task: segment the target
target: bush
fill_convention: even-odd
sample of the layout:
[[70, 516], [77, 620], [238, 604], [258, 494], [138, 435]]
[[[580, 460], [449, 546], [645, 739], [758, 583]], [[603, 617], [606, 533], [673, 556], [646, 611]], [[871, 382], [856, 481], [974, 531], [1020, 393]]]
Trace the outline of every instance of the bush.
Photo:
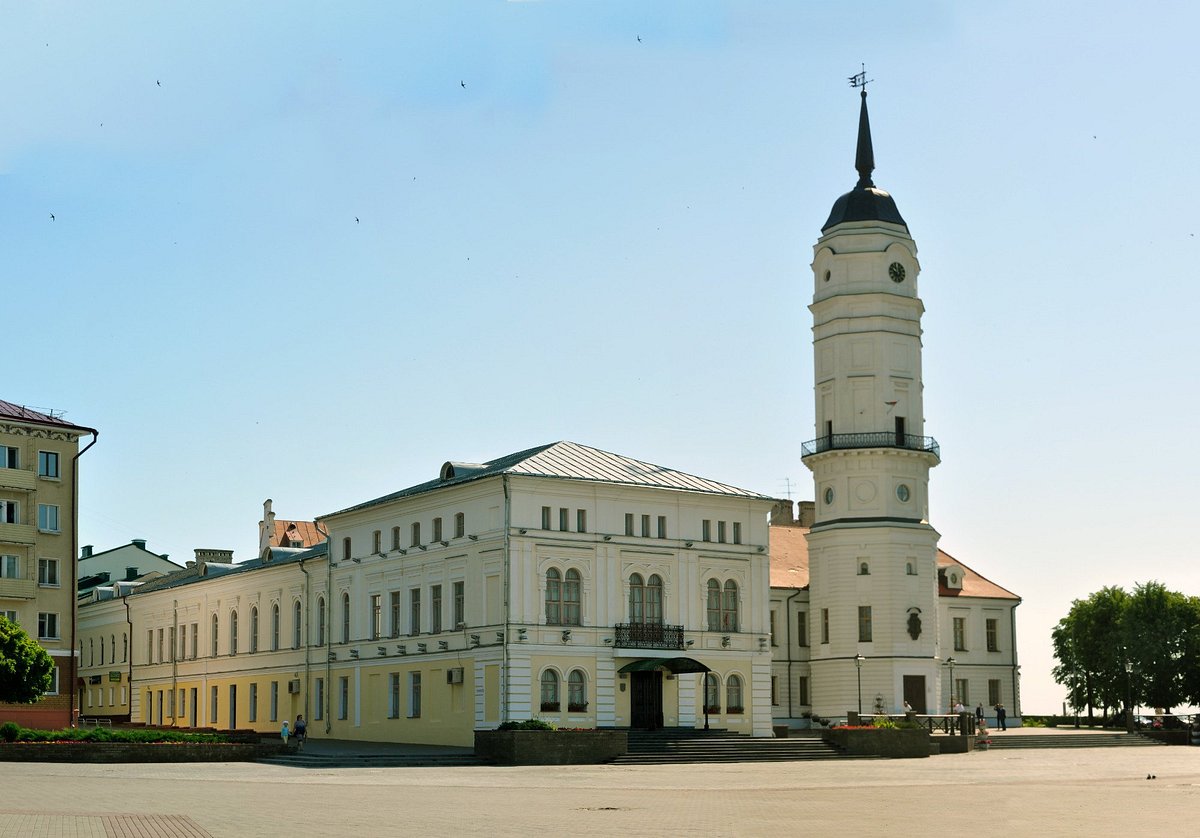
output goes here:
[[8, 742], [18, 741], [27, 742], [115, 742], [148, 744], [161, 743], [211, 743], [228, 741], [228, 737], [220, 734], [202, 733], [191, 733], [179, 731], [115, 729], [109, 728], [46, 730], [26, 729], [9, 722], [0, 727], [0, 737]]
[[872, 723], [873, 727], [881, 729], [898, 729], [898, 724], [894, 721], [886, 716], [878, 716], [873, 718]]
[[7, 722], [0, 726], [0, 739], [6, 742], [12, 742], [16, 740], [21, 730], [20, 726], [13, 722]]
[[503, 723], [496, 729], [500, 731], [517, 730], [555, 730], [554, 725], [539, 719], [529, 719], [521, 721], [511, 721]]

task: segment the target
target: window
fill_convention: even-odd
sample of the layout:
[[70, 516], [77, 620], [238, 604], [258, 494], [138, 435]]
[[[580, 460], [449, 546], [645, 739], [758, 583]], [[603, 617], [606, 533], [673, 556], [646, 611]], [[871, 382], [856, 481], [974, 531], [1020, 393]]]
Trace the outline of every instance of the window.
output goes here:
[[[187, 624], [184, 624], [179, 627], [179, 633], [178, 660], [182, 660], [186, 659], [187, 641]], [[114, 663], [115, 661], [115, 637], [114, 639]]]
[[16, 447], [0, 445], [0, 468], [10, 468], [14, 469], [19, 467], [18, 450]]
[[[94, 640], [89, 637], [88, 644], [88, 666], [94, 665]], [[81, 651], [81, 664], [82, 662], [82, 649]]]
[[870, 606], [858, 606], [858, 626], [859, 642], [872, 642], [872, 610]]
[[259, 632], [259, 614], [257, 606], [252, 606], [250, 611], [249, 634], [249, 651], [256, 654], [259, 644], [258, 638]]
[[711, 521], [705, 518], [702, 522], [702, 541], [707, 542], [711, 541]]
[[249, 696], [248, 719], [252, 723], [257, 722], [258, 708], [258, 686], [256, 682], [249, 685]]
[[911, 575], [909, 576], [917, 575], [914, 564], [912, 561], [906, 563], [906, 575]]
[[314, 720], [324, 720], [324, 678], [316, 678], [314, 686]]
[[409, 632], [410, 636], [415, 636], [420, 634], [421, 626], [421, 592], [419, 588], [414, 588], [410, 590], [410, 619]]
[[400, 549], [401, 528], [395, 525], [392, 529], [391, 549], [396, 550]]
[[587, 517], [586, 510], [582, 509], [578, 509], [576, 514], [577, 524], [577, 531], [581, 533], [587, 533]]
[[59, 461], [59, 453], [48, 451], [38, 451], [38, 476], [49, 478], [60, 478]]
[[421, 714], [421, 672], [413, 672], [409, 674], [409, 707], [408, 718], [419, 718]]
[[827, 644], [830, 642], [829, 609], [823, 608], [821, 611], [821, 644]]
[[370, 627], [371, 625], [370, 639], [377, 640], [380, 638], [382, 631], [382, 616], [381, 595], [376, 594], [370, 596]]
[[198, 623], [193, 623], [191, 626], [190, 651], [190, 658], [195, 660], [198, 656]]
[[992, 652], [999, 651], [998, 644], [998, 620], [993, 618], [987, 618], [985, 621], [987, 651]]
[[218, 647], [219, 625], [218, 616], [213, 613], [211, 620], [211, 656], [215, 658], [218, 654]]
[[[230, 628], [229, 651], [229, 655], [236, 655], [238, 651], [238, 614], [236, 610], [230, 611]], [[160, 645], [160, 655], [161, 653], [161, 643]]]
[[652, 575], [646, 582], [638, 573], [630, 576], [629, 586], [629, 619], [631, 623], [641, 623], [662, 624], [662, 579], [657, 575]]
[[738, 591], [736, 583], [731, 580], [727, 580], [724, 586], [722, 602], [722, 630], [734, 632], [738, 631]]
[[411, 526], [411, 546], [415, 547], [421, 545], [420, 522], [413, 522]]
[[650, 516], [645, 514], [641, 516], [641, 536], [647, 538], [651, 536]]
[[[175, 660], [175, 644], [176, 628], [173, 626], [168, 629], [167, 652], [169, 660]], [[104, 642], [102, 637], [101, 642], [102, 659], [100, 663], [104, 664]], [[115, 664], [115, 638], [114, 636], [112, 649], [113, 655], [113, 661]]]
[[350, 640], [350, 599], [348, 593], [343, 593], [342, 602], [342, 619], [341, 638], [343, 643], [348, 643]]
[[210, 721], [212, 724], [216, 724], [218, 720], [218, 686], [212, 686], [210, 696]]
[[373, 531], [372, 544], [372, 552], [375, 554], [383, 554], [382, 545], [382, 532], [378, 530]]
[[771, 678], [771, 702], [773, 706], [779, 706], [778, 677], [773, 675]]
[[106, 655], [106, 647], [105, 638], [101, 637], [100, 640], [100, 664], [102, 667], [105, 663]]
[[393, 590], [390, 594], [390, 636], [397, 639], [401, 633], [401, 592]]
[[869, 564], [866, 562], [860, 562], [858, 569], [858, 575], [863, 576], [870, 575]]
[[350, 537], [344, 537], [342, 544], [342, 561], [350, 561], [352, 554], [352, 541]]
[[278, 720], [279, 681], [272, 681], [270, 685], [270, 690], [269, 720], [273, 722]]
[[568, 674], [568, 712], [587, 712], [586, 682], [583, 670], [575, 669]]
[[443, 532], [442, 517], [434, 517], [432, 524], [432, 541], [439, 542], [443, 540], [442, 536]]
[[634, 515], [631, 513], [625, 513], [624, 519], [625, 527], [625, 536], [634, 536]]
[[569, 509], [565, 508], [559, 508], [559, 531], [569, 531]]
[[657, 537], [660, 539], [667, 539], [667, 521], [666, 516], [658, 516], [657, 523]]
[[457, 581], [453, 583], [453, 608], [454, 624], [456, 629], [465, 626], [465, 581]]
[[278, 603], [273, 603], [271, 611], [271, 632], [270, 651], [278, 651], [280, 647], [280, 607]]
[[14, 524], [19, 523], [19, 507], [16, 501], [0, 499], [0, 523]]
[[953, 617], [953, 642], [955, 651], [966, 651], [965, 640], [965, 617]]
[[159, 663], [164, 663], [167, 659], [164, 653], [164, 633], [163, 628], [158, 628], [157, 633], [157, 659]]
[[326, 644], [326, 620], [327, 614], [324, 597], [318, 597], [317, 604], [318, 615], [317, 636], [317, 645], [322, 646]]
[[400, 673], [393, 672], [389, 674], [389, 701], [388, 718], [400, 718]]
[[552, 670], [547, 670], [542, 673], [540, 680], [541, 699], [540, 710], [547, 712], [556, 712], [560, 710], [559, 681], [557, 673]]
[[776, 633], [776, 611], [772, 609], [769, 613], [769, 622], [770, 644], [773, 646], [777, 646]]
[[799, 705], [809, 705], [809, 678], [806, 676], [799, 676], [797, 684], [797, 697]]
[[735, 674], [730, 674], [727, 679], [726, 690], [726, 708], [728, 713], [742, 713], [744, 710], [742, 692], [742, 682], [741, 677]]
[[40, 531], [49, 532], [59, 532], [59, 508], [57, 505], [45, 504], [38, 504], [38, 527]]
[[718, 675], [710, 672], [705, 675], [704, 700], [704, 709], [705, 713], [720, 713], [720, 687]]
[[557, 569], [551, 567], [546, 574], [546, 619], [548, 625], [580, 625], [580, 576], [577, 570], [569, 568], [564, 579]]
[[5, 619], [14, 624], [18, 624], [18, 616], [16, 610], [9, 610], [0, 610], [0, 617]]
[[293, 636], [292, 645], [294, 649], [299, 649], [302, 645], [302, 609], [300, 601], [298, 600], [294, 602], [293, 611]]
[[721, 597], [720, 584], [716, 579], [710, 579], [707, 584], [707, 596], [706, 600], [707, 624], [709, 631], [716, 631], [720, 630]]
[[807, 616], [806, 612], [798, 612], [797, 617], [797, 645], [801, 647], [808, 647], [807, 628]]
[[58, 695], [60, 690], [59, 673], [59, 669], [55, 666], [51, 671], [51, 683], [45, 694], [48, 695]]
[[344, 676], [339, 678], [338, 714], [337, 718], [340, 720], [348, 719], [349, 678]]
[[732, 540], [735, 545], [739, 545], [742, 543], [741, 524], [740, 522], [732, 522]]
[[717, 541], [720, 543], [726, 543], [726, 521], [717, 521]]
[[1000, 679], [989, 679], [988, 684], [988, 705], [994, 707], [1001, 702], [1001, 683]]
[[454, 538], [462, 538], [465, 534], [465, 514], [460, 512], [455, 514], [454, 521]]
[[959, 701], [968, 706], [970, 702], [968, 687], [969, 682], [968, 679], [955, 679], [956, 695]]
[[7, 555], [0, 555], [0, 578], [6, 578], [17, 579], [21, 578], [20, 567], [20, 560], [18, 556], [5, 554]]
[[551, 507], [547, 506], [543, 506], [541, 509], [541, 527], [543, 530], [547, 530], [551, 529]]
[[431, 633], [440, 633], [442, 630], [442, 585], [432, 585], [430, 589], [430, 616], [431, 624], [430, 629]]

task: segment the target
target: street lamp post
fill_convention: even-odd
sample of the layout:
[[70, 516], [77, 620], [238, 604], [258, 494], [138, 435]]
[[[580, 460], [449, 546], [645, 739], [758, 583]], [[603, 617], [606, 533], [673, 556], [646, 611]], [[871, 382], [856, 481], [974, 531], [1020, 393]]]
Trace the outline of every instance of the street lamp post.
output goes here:
[[1133, 724], [1132, 701], [1132, 688], [1131, 681], [1132, 677], [1133, 665], [1131, 661], [1127, 659], [1124, 663], [1124, 667], [1127, 677], [1127, 696], [1126, 723], [1127, 733], [1133, 733], [1134, 728]]
[[949, 668], [949, 706], [952, 708], [954, 704], [954, 667], [956, 663], [955, 659], [952, 657], [948, 657], [944, 665]]
[[861, 672], [863, 661], [866, 659], [859, 653], [855, 658], [856, 669], [857, 673], [858, 695], [858, 712], [861, 717], [862, 710]]

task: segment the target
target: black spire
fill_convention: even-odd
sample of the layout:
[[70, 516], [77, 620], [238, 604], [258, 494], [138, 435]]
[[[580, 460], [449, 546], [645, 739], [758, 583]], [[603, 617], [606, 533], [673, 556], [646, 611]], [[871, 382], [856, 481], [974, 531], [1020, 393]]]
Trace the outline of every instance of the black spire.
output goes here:
[[866, 101], [867, 95], [865, 87], [861, 90], [861, 103], [855, 167], [861, 177], [855, 187], [859, 189], [874, 187], [871, 175], [875, 167], [867, 106]]

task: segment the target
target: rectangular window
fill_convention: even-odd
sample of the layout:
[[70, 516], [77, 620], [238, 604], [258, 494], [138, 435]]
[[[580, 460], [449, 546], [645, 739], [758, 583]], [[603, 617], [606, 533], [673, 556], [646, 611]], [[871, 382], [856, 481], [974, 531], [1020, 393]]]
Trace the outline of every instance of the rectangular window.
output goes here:
[[569, 531], [569, 508], [559, 508], [559, 531]]
[[441, 517], [434, 517], [432, 524], [432, 541], [439, 542], [443, 540], [443, 525]]
[[190, 658], [195, 660], [198, 656], [198, 623], [191, 624], [190, 641]]
[[711, 521], [705, 518], [702, 522], [702, 541], [707, 542], [711, 542]]
[[19, 557], [15, 555], [0, 555], [0, 578], [4, 578], [17, 579], [21, 578]]
[[51, 683], [45, 694], [48, 695], [58, 695], [60, 690], [59, 673], [59, 669], [55, 666], [51, 671]]
[[381, 595], [376, 594], [370, 596], [371, 640], [378, 640], [382, 635], [382, 618]]
[[149, 628], [148, 632], [147, 655], [147, 663], [155, 663], [154, 654], [154, 630]]
[[956, 695], [955, 697], [965, 705], [970, 705], [970, 699], [968, 689], [969, 679], [955, 679], [956, 691], [955, 689]]
[[858, 606], [858, 626], [859, 642], [872, 642], [872, 610], [870, 606]]
[[373, 533], [373, 543], [372, 550], [374, 554], [382, 554], [382, 532], [376, 529]]
[[717, 539], [718, 543], [726, 543], [726, 521], [717, 521]]
[[249, 696], [248, 719], [252, 723], [257, 722], [258, 708], [258, 686], [256, 682], [249, 685]]
[[774, 707], [779, 705], [778, 682], [778, 677], [773, 675], [771, 678], [771, 703]]
[[543, 530], [547, 530], [551, 529], [551, 507], [547, 506], [543, 506], [541, 509], [541, 527]]
[[401, 695], [400, 673], [389, 673], [389, 701], [388, 718], [396, 719], [400, 717]]
[[633, 513], [625, 513], [624, 519], [625, 527], [625, 536], [634, 536], [634, 517]]
[[41, 558], [37, 560], [37, 583], [43, 587], [52, 588], [59, 587], [59, 559], [53, 558]]
[[316, 678], [314, 686], [314, 718], [319, 721], [324, 719], [324, 678]]
[[829, 637], [829, 609], [823, 608], [821, 611], [821, 643], [826, 644], [830, 642]]
[[[175, 652], [175, 644], [176, 628], [173, 626], [168, 628], [168, 639], [167, 648], [168, 660], [173, 661]], [[113, 659], [115, 663], [115, 639], [114, 637]]]
[[0, 445], [0, 468], [10, 468], [14, 469], [19, 467], [18, 454], [18, 449], [16, 447]]
[[49, 532], [59, 532], [59, 506], [50, 504], [38, 504], [38, 527], [40, 531]]
[[736, 545], [740, 545], [742, 542], [741, 526], [740, 522], [732, 522], [732, 542]]
[[799, 612], [797, 615], [797, 645], [800, 647], [808, 647], [807, 628], [807, 616], [806, 612]]
[[5, 500], [0, 500], [0, 524], [15, 524], [20, 523], [19, 509], [17, 501]]
[[431, 633], [440, 633], [442, 630], [442, 585], [433, 585], [430, 589], [431, 593], [430, 602]]
[[587, 533], [587, 519], [586, 510], [578, 508], [576, 517], [577, 519], [577, 532], [583, 533]]
[[390, 636], [397, 639], [401, 633], [401, 591], [392, 591], [390, 594]]
[[965, 640], [965, 617], [953, 617], [953, 642], [955, 651], [966, 651]]
[[400, 550], [401, 529], [398, 525], [392, 528], [391, 550]]
[[344, 537], [342, 544], [342, 561], [350, 561], [352, 557], [352, 539], [349, 537]]
[[647, 538], [651, 536], [651, 516], [643, 514], [645, 515], [641, 515], [641, 536]]
[[39, 639], [59, 639], [58, 618], [57, 613], [51, 612], [39, 612], [38, 617], [38, 635]]
[[187, 624], [184, 624], [179, 627], [179, 636], [178, 659], [182, 660], [186, 659], [186, 654]]
[[419, 718], [421, 715], [421, 672], [413, 672], [409, 674], [409, 699], [408, 718]]
[[453, 583], [453, 593], [454, 625], [456, 629], [465, 626], [465, 581], [457, 581]]
[[410, 623], [409, 632], [410, 636], [415, 636], [420, 634], [421, 628], [421, 593], [419, 588], [414, 588], [410, 590]]
[[776, 610], [770, 610], [769, 615], [769, 621], [770, 643], [773, 646], [777, 646], [776, 637]]
[[218, 721], [218, 686], [211, 686], [210, 703], [210, 723], [215, 725]]
[[164, 652], [164, 629], [160, 627], [157, 631], [157, 658], [160, 663], [167, 661]]
[[349, 682], [349, 677], [339, 677], [339, 684], [338, 709], [338, 720], [346, 720], [348, 716]]
[[269, 721], [274, 722], [278, 720], [279, 681], [272, 681], [270, 685], [269, 696]]
[[38, 451], [38, 476], [49, 478], [60, 478], [59, 459], [59, 453], [48, 451]]
[[455, 519], [454, 517], [455, 538], [461, 538], [465, 536], [465, 514], [460, 512], [455, 514]]
[[998, 620], [993, 618], [987, 618], [985, 622], [987, 651], [992, 652], [999, 651], [998, 642]]
[[988, 684], [988, 702], [989, 706], [994, 707], [1001, 702], [1001, 679], [989, 679]]
[[667, 521], [666, 516], [658, 516], [657, 523], [657, 537], [660, 539], [667, 539]]
[[411, 524], [411, 546], [415, 547], [421, 545], [420, 522], [415, 522]]
[[798, 704], [803, 705], [810, 705], [809, 694], [809, 678], [806, 676], [799, 676], [797, 686], [797, 696]]
[[9, 610], [0, 610], [0, 616], [14, 624], [18, 624], [17, 612], [14, 610]]

